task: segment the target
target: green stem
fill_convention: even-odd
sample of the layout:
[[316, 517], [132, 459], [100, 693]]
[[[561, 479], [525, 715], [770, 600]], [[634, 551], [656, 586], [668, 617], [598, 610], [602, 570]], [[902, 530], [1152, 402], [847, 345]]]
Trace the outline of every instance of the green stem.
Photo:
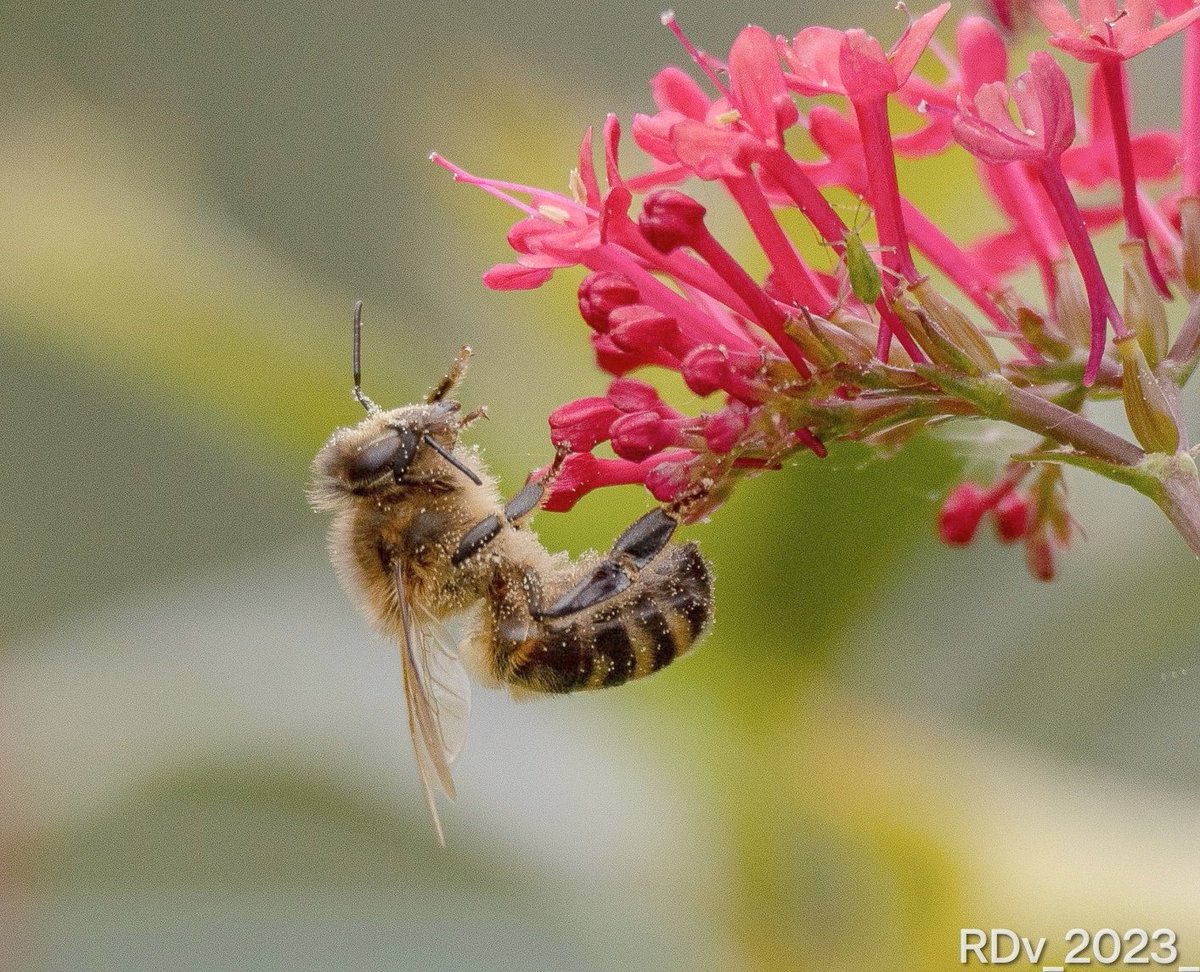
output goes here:
[[1147, 465], [1154, 464], [1157, 475], [1161, 484], [1161, 493], [1152, 497], [1160, 507], [1194, 553], [1200, 558], [1200, 480], [1194, 460], [1185, 451], [1172, 456], [1153, 456], [1148, 458]]

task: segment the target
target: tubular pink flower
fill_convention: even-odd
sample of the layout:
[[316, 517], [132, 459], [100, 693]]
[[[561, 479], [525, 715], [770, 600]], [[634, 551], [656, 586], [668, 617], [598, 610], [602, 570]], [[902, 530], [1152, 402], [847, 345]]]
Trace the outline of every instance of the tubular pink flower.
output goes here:
[[[825, 442], [851, 440], [891, 448], [948, 416], [981, 415], [1018, 424], [1073, 453], [1116, 466], [1137, 466], [1144, 452], [1083, 418], [1092, 383], [1132, 404], [1126, 368], [1133, 337], [1104, 279], [1092, 240], [1121, 217], [1147, 259], [1122, 249], [1126, 310], [1139, 334], [1167, 319], [1150, 279], [1161, 291], [1196, 247], [1184, 248], [1180, 220], [1195, 239], [1195, 205], [1181, 206], [1180, 185], [1150, 186], [1175, 176], [1182, 156], [1184, 193], [1200, 188], [1200, 20], [1195, 0], [1084, 0], [1076, 22], [1060, 0], [1018, 0], [1037, 5], [1059, 48], [1094, 63], [1087, 138], [1076, 145], [1074, 104], [1067, 78], [1046, 52], [1034, 53], [1027, 72], [1008, 84], [1008, 49], [999, 31], [980, 17], [966, 17], [957, 29], [957, 63], [932, 38], [948, 4], [914, 20], [889, 51], [864, 31], [809, 28], [784, 41], [753, 25], [738, 33], [724, 61], [695, 47], [670, 15], [663, 18], [708, 80], [666, 67], [651, 80], [656, 111], [633, 118], [632, 137], [645, 156], [641, 172], [622, 169], [617, 116], [607, 116], [597, 141], [585, 133], [567, 194], [475, 176], [434, 156], [439, 165], [520, 211], [507, 239], [516, 257], [484, 274], [492, 289], [537, 288], [564, 267], [583, 267], [577, 305], [599, 366], [616, 377], [605, 394], [572, 401], [551, 415], [551, 439], [569, 451], [548, 508], [567, 509], [593, 488], [639, 482], [690, 522], [725, 500], [734, 479], [781, 466], [801, 448], [825, 456]], [[967, 484], [950, 496], [939, 522], [944, 540], [965, 543], [989, 514], [1003, 543], [1023, 539], [1032, 570], [1041, 577], [1053, 573], [1053, 550], [1071, 534], [1058, 475], [1043, 467], [1029, 495], [1014, 491], [1032, 466], [1023, 459], [990, 489]], [[974, 156], [979, 183], [1008, 221], [1002, 232], [960, 245], [901, 194], [895, 157], [919, 160], [950, 149], [954, 141]], [[1189, 55], [1184, 67], [1184, 139], [1162, 130], [1134, 135], [1123, 60], [1179, 30], [1188, 30]], [[875, 257], [823, 194], [834, 187], [866, 196], [881, 245]], [[1181, 376], [1200, 353], [1189, 323], [1172, 349], [1155, 336], [1155, 373], [1141, 376], [1144, 387]], [[758, 243], [750, 264], [741, 262], [712, 231], [708, 213], [718, 195]], [[667, 368], [704, 401], [680, 413], [631, 371]], [[809, 265], [788, 210], [796, 208], [840, 259], [833, 275]], [[1040, 303], [1009, 275], [1033, 260], [1042, 276], [1047, 299]], [[1083, 207], [1073, 194], [1107, 184], [1121, 187], [1121, 207], [1103, 199]], [[892, 96], [917, 120], [898, 136], [888, 115]], [[824, 155], [812, 161], [795, 151], [799, 126]], [[928, 48], [946, 69], [924, 78], [915, 68]], [[797, 101], [830, 94], [846, 97], [853, 111]], [[980, 313], [940, 292], [947, 277]], [[1124, 358], [1104, 357], [1110, 321]], [[917, 254], [941, 273], [930, 281], [913, 264]], [[981, 317], [1008, 336], [1012, 349], [981, 328]], [[698, 178], [706, 183], [703, 205], [690, 188]], [[605, 441], [617, 458], [591, 455]], [[1089, 348], [1081, 382], [1078, 348]]]
[[1063, 155], [1063, 170], [1068, 179], [1092, 189], [1109, 179], [1121, 185], [1124, 215], [1130, 238], [1142, 244], [1149, 273], [1161, 295], [1170, 297], [1165, 280], [1149, 244], [1145, 218], [1149, 219], [1174, 273], [1173, 251], [1178, 245], [1178, 237], [1160, 220], [1156, 220], [1154, 206], [1139, 189], [1138, 180], [1167, 178], [1173, 175], [1181, 155], [1180, 140], [1169, 132], [1157, 131], [1131, 136], [1128, 123], [1128, 87], [1123, 61], [1107, 60], [1096, 65], [1089, 87], [1089, 139], [1087, 144], [1074, 146]]
[[561, 512], [569, 511], [579, 500], [594, 490], [610, 486], [646, 483], [649, 474], [659, 466], [667, 464], [683, 464], [695, 457], [694, 453], [682, 450], [652, 456], [639, 462], [623, 459], [603, 459], [586, 452], [573, 453], [567, 457], [544, 505], [547, 510]]
[[1091, 63], [1128, 59], [1169, 38], [1200, 18], [1200, 6], [1183, 7], [1182, 12], [1155, 26], [1156, 0], [1127, 0], [1119, 10], [1116, 0], [1079, 0], [1080, 15], [1075, 18], [1061, 0], [1032, 0], [1035, 13], [1051, 33], [1050, 43], [1079, 60]]
[[646, 238], [656, 249], [667, 252], [686, 245], [696, 251], [746, 303], [754, 315], [755, 320], [769, 333], [783, 353], [804, 379], [812, 374], [800, 349], [785, 332], [785, 314], [708, 230], [704, 222], [705, 208], [693, 199], [675, 190], [657, 190], [646, 198], [639, 223]]
[[[987, 315], [998, 328], [1005, 331], [1016, 331], [1016, 326], [999, 308], [990, 295], [1002, 289], [984, 266], [974, 261], [908, 200], [901, 195], [900, 202], [903, 221], [915, 246], [936, 268], [942, 272]], [[838, 183], [855, 192], [862, 193], [867, 183], [867, 175], [857, 128], [832, 107], [817, 105], [810, 114], [810, 133], [815, 143], [837, 165]]]
[[1172, 295], [1150, 247], [1139, 204], [1129, 120], [1128, 87], [1123, 61], [1119, 59], [1103, 59], [1098, 65], [1108, 102], [1112, 126], [1112, 135], [1122, 193], [1127, 231], [1130, 238], [1141, 243], [1149, 274], [1160, 294], [1168, 299]]
[[1038, 51], [1031, 56], [1030, 71], [1017, 78], [1013, 88], [1023, 127], [1019, 129], [1008, 114], [1008, 90], [999, 82], [982, 85], [974, 97], [973, 111], [961, 110], [955, 121], [955, 137], [969, 152], [994, 165], [1025, 161], [1033, 166], [1058, 215], [1087, 290], [1091, 319], [1092, 339], [1084, 380], [1086, 386], [1094, 383], [1105, 348], [1107, 324], [1111, 320], [1116, 336], [1123, 337], [1128, 333], [1099, 266], [1088, 232], [1061, 168], [1061, 156], [1074, 140], [1075, 132], [1073, 100], [1066, 76], [1047, 53]]
[[783, 132], [798, 120], [799, 114], [787, 88], [774, 41], [762, 27], [749, 26], [739, 34], [731, 49], [728, 65], [731, 86], [730, 100], [742, 119], [767, 146], [778, 147], [783, 144]]
[[[1192, 21], [1186, 29], [1181, 80], [1181, 134], [1182, 192], [1184, 196], [1200, 196], [1200, 19]], [[1195, 0], [1161, 0], [1160, 6], [1164, 15], [1173, 18], [1190, 14], [1194, 16]]]

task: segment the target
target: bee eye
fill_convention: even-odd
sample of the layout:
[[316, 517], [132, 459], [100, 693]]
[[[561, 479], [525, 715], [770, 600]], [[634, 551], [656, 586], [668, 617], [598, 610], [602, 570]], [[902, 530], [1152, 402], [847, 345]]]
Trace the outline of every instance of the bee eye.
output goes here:
[[416, 451], [418, 440], [417, 434], [410, 430], [394, 429], [360, 449], [347, 466], [348, 477], [353, 483], [373, 480], [390, 466], [397, 481], [402, 478]]

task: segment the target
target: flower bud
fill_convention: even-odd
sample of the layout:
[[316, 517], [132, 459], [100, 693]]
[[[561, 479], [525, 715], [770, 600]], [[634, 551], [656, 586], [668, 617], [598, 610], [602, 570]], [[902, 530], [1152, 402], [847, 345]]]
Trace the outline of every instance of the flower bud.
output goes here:
[[750, 424], [752, 413], [744, 404], [736, 401], [708, 418], [703, 429], [703, 435], [706, 443], [711, 451], [718, 454], [726, 454], [734, 448]]
[[687, 353], [681, 364], [682, 376], [689, 389], [701, 396], [706, 396], [722, 388], [728, 380], [730, 371], [728, 357], [725, 350], [714, 345], [702, 345]]
[[655, 411], [667, 417], [673, 417], [677, 414], [662, 401], [657, 390], [649, 384], [640, 380], [626, 377], [616, 379], [610, 383], [607, 398], [623, 412], [628, 413], [643, 411]]
[[648, 351], [658, 348], [672, 348], [678, 336], [678, 326], [674, 318], [663, 314], [653, 308], [643, 304], [633, 304], [613, 310], [609, 317], [609, 336], [620, 349], [632, 351]]
[[1035, 579], [1047, 582], [1052, 581], [1055, 576], [1055, 561], [1053, 547], [1044, 530], [1037, 530], [1027, 536], [1025, 540], [1025, 557], [1026, 565], [1030, 573]]
[[1132, 334], [1113, 341], [1123, 362], [1123, 394], [1126, 413], [1131, 429], [1141, 445], [1150, 452], [1176, 453], [1180, 442], [1180, 433], [1172, 408], [1157, 378], [1149, 366], [1140, 344]]
[[620, 457], [639, 462], [679, 442], [680, 435], [678, 423], [664, 419], [652, 410], [622, 416], [613, 423], [611, 430], [612, 449]]
[[657, 500], [664, 503], [673, 501], [686, 489], [691, 485], [691, 472], [688, 464], [675, 460], [661, 463], [649, 471], [645, 478], [645, 486]]
[[1123, 314], [1125, 322], [1134, 332], [1151, 369], [1155, 368], [1168, 351], [1168, 328], [1165, 308], [1162, 300], [1150, 278], [1146, 265], [1144, 244], [1139, 241], [1129, 241], [1121, 244], [1124, 289]]
[[653, 192], [645, 198], [639, 225], [647, 241], [660, 252], [668, 253], [681, 246], [690, 245], [704, 229], [705, 207], [690, 197], [676, 190], [665, 189]]
[[567, 403], [552, 412], [549, 418], [552, 443], [558, 446], [566, 446], [571, 452], [588, 452], [597, 444], [608, 439], [612, 425], [622, 414], [607, 397], [589, 397]]
[[937, 524], [939, 536], [944, 543], [954, 546], [964, 546], [970, 543], [988, 506], [988, 492], [975, 483], [967, 481], [961, 484], [950, 493], [943, 503], [938, 515]]
[[609, 316], [615, 309], [638, 302], [639, 292], [635, 284], [623, 274], [613, 271], [602, 271], [586, 276], [580, 284], [578, 291], [578, 302], [581, 315], [587, 324], [596, 331], [603, 333], [609, 329]]
[[936, 291], [927, 278], [910, 287], [911, 292], [925, 311], [957, 347], [984, 373], [991, 373], [999, 370], [999, 362], [990, 344], [976, 326], [962, 311]]
[[993, 514], [997, 537], [1001, 543], [1010, 544], [1024, 537], [1028, 530], [1030, 519], [1030, 507], [1027, 498], [1013, 490], [1000, 499], [993, 510]]

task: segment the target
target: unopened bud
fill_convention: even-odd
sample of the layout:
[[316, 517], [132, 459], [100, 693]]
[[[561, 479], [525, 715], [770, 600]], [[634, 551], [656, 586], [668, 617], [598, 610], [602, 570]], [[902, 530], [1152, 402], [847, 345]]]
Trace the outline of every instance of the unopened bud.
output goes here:
[[615, 309], [609, 316], [609, 335], [618, 348], [630, 351], [648, 351], [658, 348], [671, 348], [679, 334], [676, 320], [644, 304], [633, 304]]
[[633, 282], [623, 274], [613, 271], [603, 271], [587, 275], [580, 284], [578, 291], [578, 304], [581, 315], [587, 324], [596, 331], [602, 333], [608, 330], [609, 315], [618, 308], [635, 303], [639, 298], [639, 290]]
[[1030, 520], [1030, 507], [1027, 498], [1013, 490], [999, 500], [993, 510], [994, 519], [997, 537], [1001, 543], [1010, 544], [1024, 537], [1028, 529]]
[[729, 363], [727, 354], [723, 349], [713, 345], [701, 345], [687, 354], [681, 363], [682, 376], [689, 389], [698, 395], [705, 396], [723, 388], [729, 377]]
[[558, 446], [566, 446], [571, 452], [588, 452], [597, 444], [609, 439], [611, 425], [622, 414], [607, 398], [589, 397], [567, 403], [555, 410], [549, 417], [552, 443]]
[[687, 464], [677, 461], [669, 461], [658, 464], [645, 475], [645, 485], [656, 499], [664, 503], [673, 501], [691, 485], [691, 471]]
[[954, 546], [964, 546], [970, 543], [987, 508], [988, 495], [986, 490], [975, 483], [967, 481], [961, 484], [950, 493], [943, 503], [937, 518], [938, 533], [944, 543]]
[[1125, 322], [1135, 333], [1150, 367], [1155, 369], [1167, 352], [1168, 344], [1168, 329], [1166, 313], [1163, 302], [1148, 273], [1144, 244], [1138, 241], [1127, 241], [1121, 245], [1124, 289], [1123, 314]]
[[1123, 393], [1126, 413], [1131, 429], [1139, 442], [1147, 451], [1173, 453], [1178, 450], [1180, 439], [1179, 429], [1171, 407], [1156, 376], [1148, 365], [1140, 343], [1131, 335], [1113, 341], [1123, 362]]
[[680, 435], [677, 423], [664, 419], [652, 410], [622, 416], [614, 422], [611, 429], [612, 450], [621, 458], [640, 461], [678, 443]]
[[657, 390], [649, 384], [638, 379], [625, 377], [616, 379], [610, 383], [607, 396], [610, 401], [623, 412], [655, 411], [666, 417], [674, 417], [677, 413], [663, 402]]
[[1045, 582], [1053, 581], [1055, 574], [1055, 559], [1052, 545], [1044, 530], [1036, 530], [1028, 535], [1025, 540], [1025, 557], [1026, 565], [1033, 578]]
[[643, 211], [639, 219], [639, 225], [647, 241], [660, 252], [668, 253], [681, 246], [690, 245], [704, 229], [705, 207], [690, 197], [676, 190], [665, 189], [656, 191], [647, 196], [643, 204]]
[[706, 443], [711, 451], [718, 454], [727, 454], [736, 446], [749, 425], [752, 415], [750, 411], [743, 403], [733, 402], [725, 409], [709, 417], [703, 428], [703, 435]]

